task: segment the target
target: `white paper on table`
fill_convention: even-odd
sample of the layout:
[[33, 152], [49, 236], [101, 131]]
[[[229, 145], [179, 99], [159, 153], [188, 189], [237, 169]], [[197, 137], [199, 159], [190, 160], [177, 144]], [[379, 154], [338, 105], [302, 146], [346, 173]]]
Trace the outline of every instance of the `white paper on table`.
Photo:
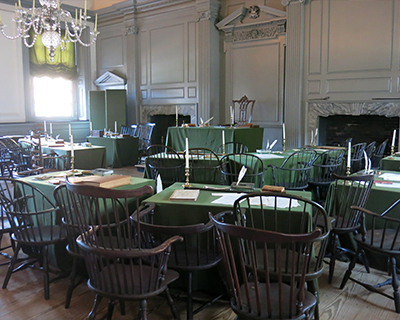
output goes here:
[[244, 193], [213, 193], [210, 195], [220, 197], [220, 198], [213, 200], [211, 203], [227, 205], [233, 205], [235, 201], [235, 200], [244, 195], [246, 194]]
[[158, 174], [156, 180], [156, 193], [158, 193], [164, 190], [163, 189], [163, 188], [161, 176], [162, 175]]
[[400, 181], [400, 174], [392, 173], [384, 173], [379, 176], [379, 178], [381, 178], [385, 180], [396, 181]]
[[[277, 197], [277, 208], [288, 208], [290, 204], [290, 200], [291, 202], [291, 207], [296, 207], [300, 206], [298, 200], [285, 198]], [[275, 197], [262, 197], [262, 201], [264, 206], [273, 207], [275, 207]], [[250, 198], [250, 205], [253, 206], [260, 206], [260, 197]]]
[[394, 183], [390, 184], [384, 183], [376, 183], [375, 186], [377, 187], [392, 188], [400, 188], [400, 183]]
[[257, 157], [261, 159], [272, 159], [279, 158], [283, 158], [285, 157], [273, 154], [257, 154]]

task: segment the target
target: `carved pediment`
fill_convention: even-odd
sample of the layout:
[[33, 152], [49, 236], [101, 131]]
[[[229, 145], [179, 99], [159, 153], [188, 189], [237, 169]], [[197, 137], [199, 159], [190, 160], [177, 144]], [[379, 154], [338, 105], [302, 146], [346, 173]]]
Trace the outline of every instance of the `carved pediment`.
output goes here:
[[98, 87], [111, 86], [122, 86], [126, 84], [127, 82], [127, 80], [114, 74], [111, 72], [108, 71], [106, 72], [94, 81], [95, 85], [100, 86]]
[[254, 4], [247, 7], [243, 6], [236, 10], [231, 14], [219, 22], [216, 26], [221, 30], [228, 32], [238, 28], [247, 28], [258, 25], [263, 24], [282, 21], [286, 21], [286, 12], [273, 8], [266, 6]]

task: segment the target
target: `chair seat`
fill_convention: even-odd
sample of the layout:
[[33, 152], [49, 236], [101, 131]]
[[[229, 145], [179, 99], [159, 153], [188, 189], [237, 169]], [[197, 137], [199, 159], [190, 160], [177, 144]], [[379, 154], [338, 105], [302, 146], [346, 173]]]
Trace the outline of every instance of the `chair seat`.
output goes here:
[[[159, 271], [158, 269], [150, 266], [133, 266], [128, 264], [124, 265], [119, 264], [114, 267], [113, 265], [106, 266], [100, 272], [100, 277], [96, 279], [89, 279], [88, 284], [89, 288], [100, 295], [114, 299], [116, 298], [120, 298], [124, 300], [142, 300], [157, 295], [165, 290], [169, 284], [179, 278], [178, 272], [168, 269], [165, 275], [159, 275], [158, 280], [163, 282], [160, 285], [156, 283], [154, 273]], [[101, 279], [106, 281], [106, 283], [101, 281], [97, 283]]]
[[[268, 316], [267, 304], [261, 304], [261, 310], [260, 314], [257, 314], [257, 306], [255, 303], [258, 299], [255, 298], [256, 293], [254, 289], [256, 285], [249, 283], [247, 287], [243, 284], [240, 288], [240, 296], [243, 301], [247, 301], [246, 294], [247, 288], [250, 288], [249, 292], [250, 298], [249, 300], [250, 304], [246, 303], [243, 305], [248, 308], [242, 310], [238, 309], [236, 305], [231, 301], [231, 306], [234, 312], [240, 316], [241, 314], [245, 317], [242, 319], [252, 319], [254, 314], [254, 319], [304, 319], [304, 314], [307, 310], [311, 310], [315, 306], [317, 301], [315, 297], [312, 293], [305, 291], [305, 298], [303, 301], [303, 311], [296, 317], [296, 301], [293, 301], [291, 306], [287, 305], [287, 307], [282, 309], [285, 310], [282, 315], [279, 315], [279, 296], [286, 297], [290, 296], [292, 288], [290, 286], [283, 283], [281, 285], [281, 292], [279, 295], [279, 287], [278, 283], [271, 283], [269, 289], [272, 309], [271, 312], [271, 316]], [[266, 301], [267, 297], [266, 296], [267, 289], [265, 284], [258, 284], [260, 298], [259, 301]], [[288, 303], [287, 299], [283, 299], [283, 303]], [[295, 294], [299, 291], [295, 288]], [[290, 315], [290, 311], [293, 313]]]

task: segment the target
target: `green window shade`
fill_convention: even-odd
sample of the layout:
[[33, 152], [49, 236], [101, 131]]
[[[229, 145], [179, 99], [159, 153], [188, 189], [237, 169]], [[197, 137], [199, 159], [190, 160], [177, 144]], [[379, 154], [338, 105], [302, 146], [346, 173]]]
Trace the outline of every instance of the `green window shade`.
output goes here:
[[[75, 63], [75, 44], [71, 42], [67, 42], [65, 51], [62, 51], [60, 47], [56, 48], [54, 62], [50, 61], [49, 52], [42, 42], [42, 36], [40, 33], [37, 37], [35, 45], [29, 50], [30, 54], [30, 69], [31, 75], [39, 77], [44, 76], [53, 77], [61, 77], [72, 80], [76, 78], [78, 74], [77, 71], [77, 67]], [[30, 37], [34, 37], [32, 33]]]

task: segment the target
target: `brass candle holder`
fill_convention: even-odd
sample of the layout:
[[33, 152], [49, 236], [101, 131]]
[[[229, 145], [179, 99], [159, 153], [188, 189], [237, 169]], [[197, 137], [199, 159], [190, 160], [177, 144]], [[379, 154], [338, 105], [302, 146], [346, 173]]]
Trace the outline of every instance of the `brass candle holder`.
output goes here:
[[191, 186], [191, 184], [189, 182], [190, 168], [186, 167], [185, 169], [185, 173], [186, 181], [184, 185], [182, 186], [185, 188], [190, 188]]
[[346, 167], [346, 175], [349, 176], [350, 176], [351, 172], [351, 167]]
[[394, 145], [392, 145], [391, 148], [391, 154], [390, 159], [394, 159]]
[[283, 152], [287, 151], [286, 150], [286, 139], [283, 139]]
[[176, 127], [178, 127], [178, 114], [176, 114]]
[[233, 117], [231, 114], [230, 128], [233, 128], [233, 124], [234, 120], [233, 121]]
[[74, 168], [75, 170], [74, 165], [74, 159], [75, 157], [71, 155], [71, 161], [70, 159], [71, 168], [71, 172], [74, 172]]

